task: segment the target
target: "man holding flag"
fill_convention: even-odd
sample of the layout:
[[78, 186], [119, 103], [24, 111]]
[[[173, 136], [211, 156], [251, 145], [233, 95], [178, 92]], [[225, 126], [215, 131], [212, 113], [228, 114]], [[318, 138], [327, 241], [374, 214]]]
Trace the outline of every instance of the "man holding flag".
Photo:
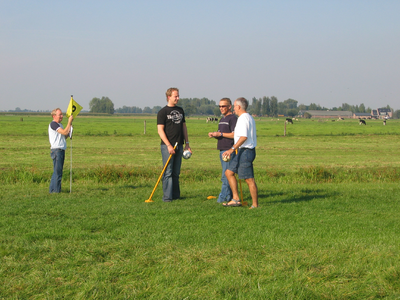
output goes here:
[[63, 167], [65, 158], [66, 142], [66, 138], [68, 135], [72, 139], [72, 122], [74, 118], [78, 115], [82, 108], [78, 103], [74, 101], [74, 100], [71, 94], [71, 98], [66, 114], [69, 117], [67, 126], [64, 129], [61, 123], [63, 119], [63, 115], [61, 109], [59, 108], [54, 109], [51, 113], [53, 120], [49, 125], [48, 130], [49, 136], [49, 140], [51, 147], [51, 157], [53, 161], [53, 174], [51, 178], [49, 193], [57, 193], [61, 192], [61, 183], [63, 172]]
[[63, 172], [63, 167], [65, 158], [66, 142], [66, 136], [68, 136], [71, 130], [73, 118], [73, 115], [70, 115], [67, 126], [64, 129], [61, 123], [63, 119], [63, 115], [60, 108], [56, 108], [51, 113], [53, 120], [49, 125], [48, 130], [49, 136], [49, 140], [51, 147], [51, 157], [53, 161], [53, 174], [51, 178], [49, 193], [61, 193], [61, 183]]

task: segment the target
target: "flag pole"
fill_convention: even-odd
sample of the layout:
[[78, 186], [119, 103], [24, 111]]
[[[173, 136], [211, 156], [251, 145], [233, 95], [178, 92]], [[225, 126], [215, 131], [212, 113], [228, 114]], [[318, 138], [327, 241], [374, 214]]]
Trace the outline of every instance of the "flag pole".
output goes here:
[[[72, 193], [72, 134], [70, 134], [70, 139], [71, 143], [70, 150], [71, 148], [70, 153], [70, 193]], [[73, 95], [71, 95], [71, 98], [73, 98]]]
[[71, 147], [70, 158], [70, 194], [72, 191], [72, 137], [70, 138], [71, 144], [70, 149]]

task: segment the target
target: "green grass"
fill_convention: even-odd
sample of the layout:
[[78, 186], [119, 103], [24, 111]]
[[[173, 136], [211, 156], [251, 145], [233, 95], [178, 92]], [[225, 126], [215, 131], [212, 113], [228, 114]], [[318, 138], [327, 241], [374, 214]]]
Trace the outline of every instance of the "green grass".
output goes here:
[[[155, 191], [153, 204], [143, 202], [149, 197], [162, 168], [154, 119], [147, 119], [147, 133], [143, 134], [143, 119], [130, 117], [78, 117], [75, 121], [75, 135], [73, 141], [73, 193], [69, 193], [70, 148], [67, 150], [62, 194], [48, 195], [51, 166], [47, 136], [48, 117], [35, 116], [25, 117], [0, 115], [0, 185], [0, 299], [320, 299], [396, 299], [400, 298], [399, 205], [400, 122], [391, 119], [384, 129], [379, 121], [367, 121], [367, 126], [359, 126], [355, 120], [340, 122], [303, 120], [287, 126], [287, 136], [283, 137], [283, 120], [257, 119], [258, 145], [255, 167], [260, 199], [260, 209], [226, 208], [205, 197], [219, 193], [219, 163], [214, 140], [207, 138], [207, 132], [215, 130], [216, 126], [196, 117], [187, 119], [189, 134], [194, 153], [191, 159], [183, 162], [181, 179], [182, 199], [171, 203], [161, 202], [161, 186]], [[245, 183], [243, 187], [245, 201], [251, 202]]]

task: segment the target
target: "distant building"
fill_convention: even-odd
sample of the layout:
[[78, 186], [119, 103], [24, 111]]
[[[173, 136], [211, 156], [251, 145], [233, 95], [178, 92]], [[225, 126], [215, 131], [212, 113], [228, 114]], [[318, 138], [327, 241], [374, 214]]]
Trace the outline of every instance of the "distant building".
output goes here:
[[371, 115], [373, 111], [374, 111], [374, 116], [379, 119], [385, 119], [392, 118], [393, 116], [393, 111], [391, 109], [385, 108], [377, 108], [379, 109], [371, 111]]
[[311, 115], [311, 118], [338, 118], [336, 119], [343, 118], [353, 118], [353, 113], [350, 111], [341, 111], [313, 110], [303, 110], [299, 111], [299, 117], [304, 117], [304, 114], [307, 113]]
[[373, 118], [378, 119], [387, 119], [393, 117], [393, 110], [386, 108], [379, 108], [375, 110], [371, 110], [371, 113], [354, 113], [350, 111], [342, 111], [320, 110], [300, 110], [298, 114], [299, 117], [304, 117], [304, 114], [307, 113], [311, 115], [311, 118], [334, 118], [341, 119], [339, 118], [369, 119]]
[[371, 113], [354, 113], [353, 116], [353, 118], [364, 119], [371, 119], [372, 117]]

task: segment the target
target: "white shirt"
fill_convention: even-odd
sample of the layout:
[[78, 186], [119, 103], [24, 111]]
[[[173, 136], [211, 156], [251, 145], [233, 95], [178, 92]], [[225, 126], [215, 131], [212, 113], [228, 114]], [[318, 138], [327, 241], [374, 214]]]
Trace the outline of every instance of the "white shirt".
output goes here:
[[66, 144], [66, 140], [64, 135], [59, 133], [58, 134], [58, 129], [63, 127], [61, 123], [58, 123], [54, 121], [49, 124], [48, 130], [49, 136], [49, 140], [51, 147], [51, 149], [61, 149], [66, 150], [67, 145]]
[[238, 118], [234, 132], [234, 140], [235, 144], [237, 143], [240, 137], [247, 137], [247, 140], [238, 148], [247, 148], [252, 149], [256, 147], [257, 146], [257, 142], [256, 129], [255, 122], [252, 116], [248, 113], [244, 113]]

